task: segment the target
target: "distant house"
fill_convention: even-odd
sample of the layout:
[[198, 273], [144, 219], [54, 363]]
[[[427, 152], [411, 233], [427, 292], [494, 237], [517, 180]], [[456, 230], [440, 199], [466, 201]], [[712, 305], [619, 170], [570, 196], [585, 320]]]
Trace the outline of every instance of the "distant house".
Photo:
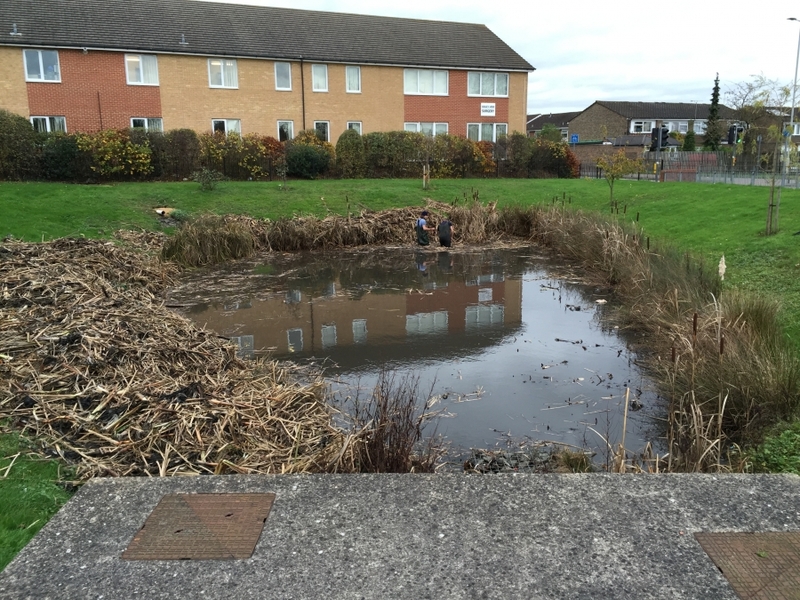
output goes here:
[[[597, 101], [569, 121], [569, 135], [578, 134], [582, 142], [594, 140], [599, 142], [629, 135], [649, 135], [658, 122], [667, 127], [669, 131], [684, 134], [691, 129], [698, 135], [704, 135], [710, 104], [650, 102]], [[719, 118], [726, 124], [735, 122], [735, 112], [727, 106], [719, 105]]]
[[572, 119], [580, 114], [580, 110], [575, 112], [553, 113], [548, 114], [528, 115], [527, 126], [527, 134], [530, 138], [541, 132], [545, 125], [552, 125], [560, 130], [562, 140], [569, 141], [569, 124]]

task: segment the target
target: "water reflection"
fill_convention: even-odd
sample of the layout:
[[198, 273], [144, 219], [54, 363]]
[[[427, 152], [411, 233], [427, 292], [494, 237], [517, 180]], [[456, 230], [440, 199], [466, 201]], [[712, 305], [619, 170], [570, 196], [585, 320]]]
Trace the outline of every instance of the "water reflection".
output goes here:
[[[630, 386], [637, 401], [649, 409], [655, 403], [623, 340], [601, 326], [594, 290], [554, 274], [554, 266], [531, 249], [460, 252], [416, 251], [404, 248], [320, 254], [273, 254], [191, 275], [173, 292], [171, 302], [183, 305], [191, 319], [237, 341], [244, 356], [267, 351], [279, 358], [331, 360], [330, 376], [370, 387], [383, 367], [411, 370], [420, 377], [420, 389], [432, 389], [442, 406], [457, 417], [438, 426], [457, 447], [493, 447], [501, 434], [514, 439], [546, 439], [604, 449], [604, 439], [620, 440], [624, 388]], [[629, 416], [628, 433], [629, 447], [639, 448], [650, 431], [643, 411]]]

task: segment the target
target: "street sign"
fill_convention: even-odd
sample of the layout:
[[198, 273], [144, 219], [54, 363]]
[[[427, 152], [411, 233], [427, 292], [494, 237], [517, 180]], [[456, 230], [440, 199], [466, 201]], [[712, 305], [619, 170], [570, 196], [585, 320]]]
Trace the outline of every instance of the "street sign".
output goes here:
[[579, 134], [571, 134], [570, 137], [570, 143], [575, 144], [579, 142]]

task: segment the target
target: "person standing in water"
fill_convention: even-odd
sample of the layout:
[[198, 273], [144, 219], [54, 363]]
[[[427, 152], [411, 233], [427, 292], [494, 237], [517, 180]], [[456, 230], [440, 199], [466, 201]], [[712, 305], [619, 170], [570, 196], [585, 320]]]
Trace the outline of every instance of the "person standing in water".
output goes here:
[[428, 233], [430, 231], [434, 231], [434, 228], [427, 225], [426, 217], [429, 215], [428, 211], [422, 211], [420, 218], [417, 220], [415, 228], [416, 233], [417, 243], [422, 246], [426, 246], [430, 244]]
[[452, 223], [448, 218], [444, 218], [437, 227], [438, 238], [441, 246], [446, 247], [451, 247], [454, 228]]

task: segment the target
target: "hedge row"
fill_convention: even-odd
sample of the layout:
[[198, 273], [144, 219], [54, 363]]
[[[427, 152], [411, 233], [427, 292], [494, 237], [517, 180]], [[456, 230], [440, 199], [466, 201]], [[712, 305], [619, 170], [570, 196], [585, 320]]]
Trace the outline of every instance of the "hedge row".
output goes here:
[[353, 130], [344, 131], [335, 146], [319, 139], [314, 131], [304, 131], [286, 144], [268, 136], [246, 135], [198, 134], [192, 130], [182, 129], [162, 133], [139, 130], [106, 130], [95, 133], [37, 133], [24, 117], [0, 109], [0, 180], [48, 180], [81, 182], [139, 180], [183, 180], [204, 169], [218, 172], [231, 179], [271, 179], [288, 176], [307, 178], [328, 177], [355, 178], [396, 178], [421, 177], [425, 165], [429, 166], [431, 177], [438, 178], [501, 176], [514, 177], [578, 177], [578, 162], [565, 144], [529, 138], [517, 132], [496, 142], [474, 142], [458, 136], [440, 135], [433, 137], [407, 131], [377, 132], [361, 135]]

